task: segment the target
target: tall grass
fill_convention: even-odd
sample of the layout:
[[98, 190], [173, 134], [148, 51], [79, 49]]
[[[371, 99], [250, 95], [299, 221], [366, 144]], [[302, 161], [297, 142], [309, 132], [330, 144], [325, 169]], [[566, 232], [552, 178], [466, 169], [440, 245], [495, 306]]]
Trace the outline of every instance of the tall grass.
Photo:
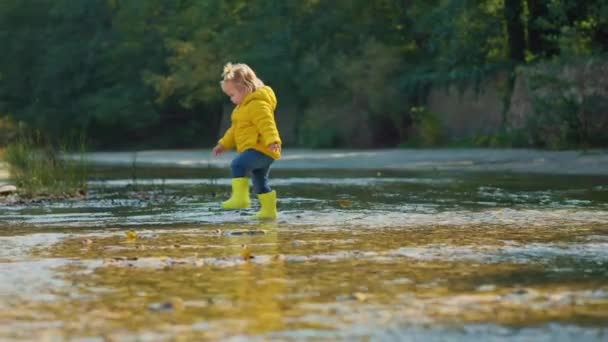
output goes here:
[[[84, 195], [87, 190], [87, 182], [89, 170], [87, 161], [84, 154], [85, 150], [84, 138], [80, 137], [76, 144], [63, 143], [58, 148], [45, 141], [40, 134], [21, 134], [16, 140], [7, 146], [4, 152], [4, 160], [8, 164], [11, 181], [18, 187], [20, 195], [27, 197], [42, 196], [73, 196]], [[68, 152], [78, 151], [76, 158], [65, 158]]]

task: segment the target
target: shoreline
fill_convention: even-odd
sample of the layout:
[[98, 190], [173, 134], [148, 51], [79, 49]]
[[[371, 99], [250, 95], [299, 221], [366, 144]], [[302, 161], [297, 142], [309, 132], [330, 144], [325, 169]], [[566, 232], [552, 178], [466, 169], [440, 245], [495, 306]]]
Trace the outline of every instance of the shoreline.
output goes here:
[[[470, 149], [395, 149], [373, 150], [331, 150], [285, 149], [282, 158], [273, 165], [273, 169], [290, 170], [327, 169], [342, 170], [444, 171], [501, 172], [570, 175], [608, 175], [608, 150], [574, 151], [551, 151], [524, 149]], [[213, 157], [210, 149], [202, 150], [151, 150], [132, 152], [87, 152], [86, 157], [93, 166], [131, 167], [135, 164], [142, 167], [207, 168], [227, 168], [236, 154], [233, 150], [219, 157]], [[76, 155], [68, 155], [67, 158], [80, 158]]]

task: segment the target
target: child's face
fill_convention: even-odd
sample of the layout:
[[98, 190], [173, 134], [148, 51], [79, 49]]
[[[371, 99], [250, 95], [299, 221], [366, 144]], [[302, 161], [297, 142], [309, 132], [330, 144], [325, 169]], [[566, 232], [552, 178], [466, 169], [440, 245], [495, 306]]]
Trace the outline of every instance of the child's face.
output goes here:
[[245, 98], [247, 94], [246, 90], [242, 87], [240, 87], [233, 82], [228, 81], [224, 83], [222, 88], [226, 95], [230, 97], [231, 101], [236, 105], [237, 105], [241, 104], [244, 98]]

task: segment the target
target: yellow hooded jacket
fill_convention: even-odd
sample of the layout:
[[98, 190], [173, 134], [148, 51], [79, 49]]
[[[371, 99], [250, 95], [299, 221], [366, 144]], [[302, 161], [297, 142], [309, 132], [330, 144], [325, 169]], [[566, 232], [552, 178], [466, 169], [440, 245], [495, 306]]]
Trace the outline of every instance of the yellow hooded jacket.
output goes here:
[[224, 135], [218, 142], [221, 145], [226, 149], [236, 148], [239, 153], [249, 149], [253, 149], [263, 153], [276, 160], [280, 158], [280, 152], [273, 152], [267, 146], [274, 143], [282, 144], [274, 117], [274, 112], [276, 108], [277, 100], [273, 90], [268, 86], [263, 86], [245, 97], [240, 105], [236, 106], [231, 115], [231, 125]]

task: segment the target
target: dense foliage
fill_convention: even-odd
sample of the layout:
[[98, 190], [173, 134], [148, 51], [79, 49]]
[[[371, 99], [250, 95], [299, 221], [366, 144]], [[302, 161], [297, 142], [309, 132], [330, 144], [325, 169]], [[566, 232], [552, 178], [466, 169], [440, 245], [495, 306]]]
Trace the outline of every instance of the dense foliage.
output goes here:
[[519, 65], [597, 56], [608, 51], [608, 2], [599, 0], [580, 1], [572, 0], [249, 0], [1, 0], [0, 6], [0, 113], [56, 137], [85, 131], [94, 147], [184, 147], [207, 146], [216, 140], [227, 101], [221, 94], [218, 84], [222, 64], [228, 61], [249, 63], [278, 92], [280, 101], [279, 123], [294, 128], [288, 143], [304, 146], [359, 147], [397, 146], [413, 139], [412, 133], [429, 87], [448, 82], [480, 81], [498, 71], [512, 72]]

